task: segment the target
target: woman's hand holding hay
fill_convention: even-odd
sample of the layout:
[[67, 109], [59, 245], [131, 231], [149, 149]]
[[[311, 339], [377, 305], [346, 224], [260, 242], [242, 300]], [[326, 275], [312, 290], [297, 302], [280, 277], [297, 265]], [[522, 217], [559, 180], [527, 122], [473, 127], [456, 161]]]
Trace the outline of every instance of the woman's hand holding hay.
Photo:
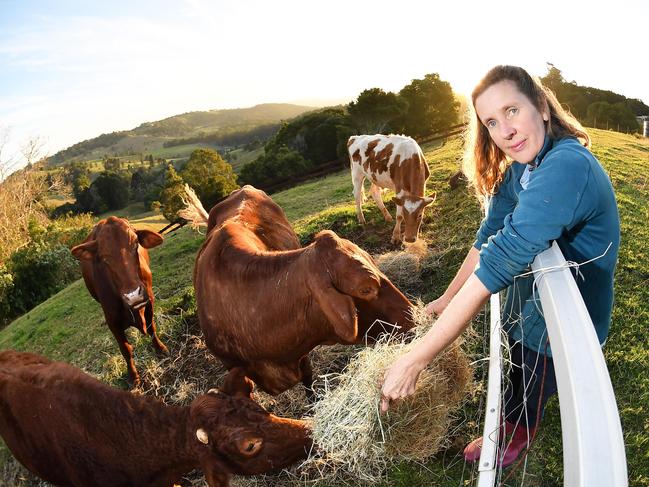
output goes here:
[[489, 291], [475, 275], [471, 274], [461, 288], [442, 313], [434, 325], [415, 345], [412, 349], [395, 361], [385, 374], [381, 395], [381, 409], [384, 413], [389, 408], [390, 402], [412, 395], [415, 391], [417, 379], [422, 370], [442, 351], [447, 347], [462, 333], [484, 304], [490, 295]]
[[429, 302], [425, 307], [425, 311], [430, 315], [435, 315], [439, 316], [445, 310], [449, 303], [451, 298], [449, 298], [444, 294], [438, 298], [433, 301]]
[[388, 409], [391, 402], [408, 396], [414, 394], [417, 381], [421, 372], [427, 365], [429, 361], [422, 360], [415, 354], [408, 352], [395, 361], [385, 375], [381, 395], [381, 411], [385, 413]]

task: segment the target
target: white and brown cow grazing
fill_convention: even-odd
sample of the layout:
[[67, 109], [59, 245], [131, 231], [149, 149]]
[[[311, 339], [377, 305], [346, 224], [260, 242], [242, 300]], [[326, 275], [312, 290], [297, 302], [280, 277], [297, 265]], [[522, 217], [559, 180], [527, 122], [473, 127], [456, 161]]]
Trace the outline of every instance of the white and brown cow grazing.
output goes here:
[[219, 391], [215, 389], [197, 397], [187, 406], [166, 405], [156, 399], [112, 388], [66, 363], [53, 361], [39, 355], [8, 350], [0, 352], [0, 435], [17, 460], [30, 471], [54, 485], [70, 487], [170, 487], [180, 481], [183, 475], [197, 468], [201, 468], [210, 487], [226, 487], [232, 474], [251, 475], [279, 470], [306, 456], [312, 442], [306, 422], [276, 417], [268, 413], [251, 399], [252, 384], [241, 375], [228, 377]]
[[311, 244], [302, 248], [282, 209], [263, 192], [251, 186], [244, 186], [213, 207], [208, 215], [197, 198], [188, 191], [190, 200], [189, 211], [180, 214], [198, 225], [208, 225], [206, 239], [196, 259], [194, 281], [199, 320], [208, 347], [231, 372], [240, 368], [264, 390], [272, 394], [279, 394], [301, 381], [310, 390], [313, 375], [307, 354], [318, 345], [339, 343], [350, 344], [362, 342], [366, 334], [371, 338], [385, 330], [375, 320], [400, 326], [404, 331], [413, 327], [410, 302], [378, 268], [371, 257], [356, 245], [330, 231], [319, 232]]
[[125, 331], [130, 325], [146, 335], [150, 333], [153, 346], [158, 353], [168, 354], [167, 348], [158, 338], [153, 314], [154, 298], [152, 288], [152, 276], [147, 249], [160, 245], [164, 238], [158, 233], [148, 230], [135, 230], [126, 219], [111, 216], [98, 222], [84, 242], [71, 249], [72, 254], [80, 260], [82, 273], [87, 288], [93, 298], [100, 303], [108, 326], [115, 338], [126, 362], [130, 381], [136, 386], [141, 382], [134, 363], [132, 345], [128, 342]]
[[[404, 238], [406, 242], [414, 242], [417, 238], [425, 207], [429, 205], [435, 200], [435, 196], [424, 196], [426, 182], [430, 174], [428, 166], [421, 150], [416, 141], [409, 137], [401, 135], [384, 135], [379, 134], [351, 136], [348, 141], [348, 146], [358, 222], [365, 225], [362, 207], [365, 198], [363, 184], [366, 177], [371, 181], [370, 193], [383, 215], [386, 221], [391, 222], [392, 218], [383, 203], [381, 196], [381, 188], [391, 189], [397, 194], [393, 199], [396, 205], [396, 221], [391, 240], [394, 244], [400, 243]], [[403, 234], [401, 229], [402, 221], [405, 227]]]

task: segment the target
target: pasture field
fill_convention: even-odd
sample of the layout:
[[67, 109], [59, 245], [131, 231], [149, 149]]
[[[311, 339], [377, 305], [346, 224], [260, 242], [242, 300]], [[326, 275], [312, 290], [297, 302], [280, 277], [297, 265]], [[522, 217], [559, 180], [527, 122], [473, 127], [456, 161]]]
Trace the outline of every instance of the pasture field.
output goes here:
[[194, 150], [202, 148], [207, 148], [216, 150], [214, 146], [207, 143], [197, 143], [193, 144], [188, 144], [169, 147], [162, 147], [151, 150], [151, 154], [156, 158], [164, 158], [168, 159], [189, 157]]
[[[621, 215], [622, 241], [616, 277], [616, 299], [610, 336], [604, 351], [616, 395], [625, 437], [630, 486], [649, 486], [649, 275], [649, 226], [649, 178], [646, 169], [649, 158], [649, 140], [618, 133], [592, 129], [593, 151], [608, 171], [615, 189]], [[77, 281], [0, 331], [0, 349], [9, 348], [32, 351], [72, 363], [114, 386], [126, 388], [126, 369], [99, 307], [88, 294], [82, 281]], [[439, 295], [449, 283], [472, 242], [481, 217], [479, 204], [467, 188], [450, 189], [446, 180], [457, 170], [461, 153], [461, 140], [455, 137], [441, 146], [423, 146], [431, 171], [428, 190], [437, 192], [437, 201], [426, 214], [422, 231], [430, 252], [436, 255], [435, 266], [421, 270], [419, 288], [409, 291], [409, 297], [427, 301]], [[388, 244], [393, 224], [386, 224], [370, 197], [364, 209], [368, 225], [361, 227], [356, 223], [351, 179], [347, 170], [273, 195], [273, 199], [283, 208], [303, 243], [308, 243], [318, 231], [328, 228], [375, 254], [395, 250]], [[204, 237], [186, 228], [166, 236], [163, 246], [150, 250], [156, 299], [156, 318], [161, 338], [172, 352], [195, 321], [195, 305], [191, 281], [195, 255]], [[385, 486], [443, 486], [474, 485], [477, 473], [473, 467], [464, 463], [461, 453], [465, 443], [481, 432], [480, 411], [484, 385], [479, 382], [485, 371], [480, 358], [484, 357], [483, 343], [479, 342], [471, 352], [476, 362], [476, 384], [473, 393], [459, 412], [451, 433], [451, 446], [423, 465], [404, 464], [388, 473]], [[515, 472], [505, 485], [563, 486], [561, 431], [558, 402], [555, 398], [550, 401], [539, 433], [527, 457], [526, 465]], [[40, 485], [19, 470], [7, 450], [0, 451], [0, 485]], [[140, 371], [156, 367], [158, 362], [147, 338], [130, 329], [129, 337], [135, 348], [136, 363]], [[138, 226], [157, 229], [166, 224], [157, 213], [143, 213], [135, 206], [118, 213], [130, 218]], [[482, 333], [483, 319], [479, 316], [474, 323], [475, 332]], [[248, 485], [244, 479], [237, 479], [237, 485]], [[387, 203], [388, 209], [394, 214], [394, 204]]]
[[264, 147], [259, 147], [259, 148], [248, 151], [242, 148], [238, 148], [231, 151], [229, 154], [237, 159], [229, 162], [233, 168], [236, 173], [239, 173], [244, 165], [254, 160], [259, 156], [264, 154]]

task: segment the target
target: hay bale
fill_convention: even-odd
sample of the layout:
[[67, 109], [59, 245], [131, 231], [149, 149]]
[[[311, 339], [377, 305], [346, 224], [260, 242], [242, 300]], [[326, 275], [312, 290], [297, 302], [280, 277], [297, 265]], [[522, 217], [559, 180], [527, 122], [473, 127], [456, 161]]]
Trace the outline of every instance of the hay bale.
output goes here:
[[420, 375], [416, 394], [393, 405], [387, 415], [380, 414], [380, 386], [386, 369], [400, 356], [412, 348], [414, 344], [432, 325], [432, 319], [423, 312], [423, 305], [419, 302], [413, 316], [417, 326], [415, 339], [409, 342], [393, 336], [386, 336], [373, 347], [362, 350], [351, 361], [342, 374], [328, 376], [320, 399], [313, 407], [313, 436], [316, 443], [326, 456], [317, 455], [308, 460], [303, 467], [318, 469], [324, 477], [350, 476], [364, 482], [378, 482], [390, 466], [405, 460], [421, 461], [433, 455], [448, 443], [447, 431], [456, 409], [465, 396], [472, 373], [469, 362], [459, 340], [437, 357]]
[[410, 292], [416, 290], [421, 284], [420, 274], [421, 268], [421, 261], [427, 252], [426, 244], [421, 239], [414, 243], [406, 246], [404, 250], [388, 252], [374, 257], [379, 268], [398, 288], [405, 292]]

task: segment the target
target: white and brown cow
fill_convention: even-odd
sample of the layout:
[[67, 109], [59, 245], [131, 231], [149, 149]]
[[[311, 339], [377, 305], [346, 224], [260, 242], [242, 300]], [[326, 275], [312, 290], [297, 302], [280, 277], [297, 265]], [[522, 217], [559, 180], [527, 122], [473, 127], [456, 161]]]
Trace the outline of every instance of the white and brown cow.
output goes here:
[[[365, 225], [362, 207], [365, 198], [363, 184], [365, 177], [371, 181], [370, 193], [387, 222], [392, 221], [392, 217], [385, 207], [381, 197], [381, 188], [391, 189], [397, 194], [393, 199], [396, 205], [396, 222], [391, 239], [394, 244], [400, 243], [404, 238], [407, 243], [416, 241], [423, 216], [424, 209], [435, 200], [435, 196], [424, 196], [426, 182], [430, 174], [429, 169], [420, 147], [412, 138], [401, 135], [384, 135], [379, 134], [351, 136], [348, 141], [348, 146], [358, 222]], [[402, 221], [405, 227], [403, 236], [401, 229]]]

